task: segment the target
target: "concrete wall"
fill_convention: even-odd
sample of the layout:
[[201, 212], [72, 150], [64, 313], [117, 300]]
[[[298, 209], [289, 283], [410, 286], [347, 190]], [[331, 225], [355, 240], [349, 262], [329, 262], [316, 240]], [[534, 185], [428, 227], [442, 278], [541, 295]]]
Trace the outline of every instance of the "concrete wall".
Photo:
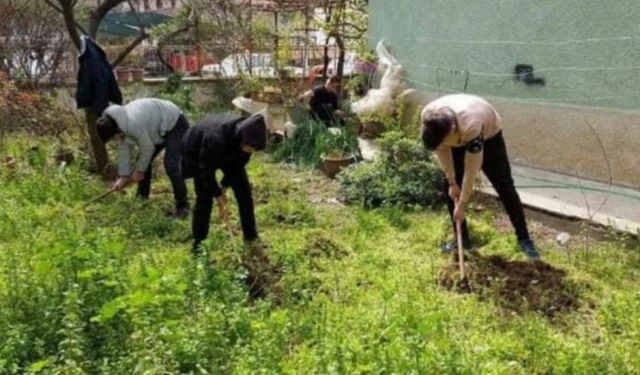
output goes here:
[[[374, 46], [380, 39], [384, 39], [392, 52], [405, 65], [409, 85], [433, 97], [453, 92], [467, 92], [483, 96], [495, 104], [502, 115], [510, 153], [514, 161], [593, 179], [609, 180], [609, 171], [599, 143], [605, 147], [614, 183], [640, 188], [640, 22], [640, 3], [636, 0], [599, 1], [591, 0], [370, 0], [370, 46]], [[534, 70], [530, 77], [514, 75], [517, 64], [531, 65]]]

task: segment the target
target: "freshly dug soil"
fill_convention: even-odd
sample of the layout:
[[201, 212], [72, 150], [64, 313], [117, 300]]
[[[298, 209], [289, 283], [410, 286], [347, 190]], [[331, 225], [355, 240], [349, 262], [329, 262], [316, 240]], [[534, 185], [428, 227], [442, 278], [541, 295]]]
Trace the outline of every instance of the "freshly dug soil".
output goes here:
[[[552, 318], [560, 313], [574, 310], [581, 306], [580, 293], [581, 286], [565, 280], [566, 272], [541, 261], [509, 261], [498, 255], [483, 256], [473, 252], [465, 252], [465, 271], [471, 293], [475, 293], [486, 299], [491, 298], [504, 308], [518, 312], [535, 311]], [[462, 291], [460, 287], [460, 281], [459, 266], [456, 259], [447, 266], [441, 273], [438, 280], [439, 284], [446, 289]]]
[[256, 244], [251, 246], [243, 256], [242, 261], [243, 265], [247, 271], [245, 282], [249, 289], [249, 299], [254, 300], [271, 296], [277, 299], [281, 294], [280, 280], [283, 273], [279, 268], [272, 264], [265, 251], [265, 246], [261, 244]]

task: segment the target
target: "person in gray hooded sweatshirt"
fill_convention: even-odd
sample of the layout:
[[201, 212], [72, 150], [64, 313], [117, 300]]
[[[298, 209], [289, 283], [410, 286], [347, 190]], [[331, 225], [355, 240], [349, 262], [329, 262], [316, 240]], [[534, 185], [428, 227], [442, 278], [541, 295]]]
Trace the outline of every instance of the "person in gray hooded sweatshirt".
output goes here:
[[[130, 182], [138, 182], [137, 196], [144, 198], [149, 198], [152, 175], [151, 162], [164, 148], [165, 152], [164, 166], [173, 188], [175, 203], [175, 209], [172, 213], [174, 217], [182, 218], [188, 216], [187, 188], [181, 172], [181, 139], [189, 128], [189, 124], [179, 108], [173, 102], [152, 98], [144, 98], [135, 100], [123, 106], [117, 105], [112, 105], [105, 109], [97, 124], [98, 132], [101, 140], [105, 143], [112, 139], [118, 140], [117, 155], [117, 166], [119, 178], [113, 183], [112, 188], [118, 190], [123, 190]], [[137, 160], [134, 160], [135, 147], [138, 151]]]

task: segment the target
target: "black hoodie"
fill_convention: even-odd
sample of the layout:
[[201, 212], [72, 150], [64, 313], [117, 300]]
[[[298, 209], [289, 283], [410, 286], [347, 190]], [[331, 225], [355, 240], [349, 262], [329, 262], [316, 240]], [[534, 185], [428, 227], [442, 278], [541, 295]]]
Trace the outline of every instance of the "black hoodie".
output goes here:
[[215, 178], [215, 173], [218, 169], [222, 170], [225, 176], [221, 182], [223, 186], [229, 186], [228, 177], [233, 175], [236, 170], [243, 168], [249, 162], [251, 154], [242, 151], [242, 145], [249, 145], [257, 151], [262, 150], [266, 147], [267, 130], [264, 118], [260, 115], [255, 115], [248, 118], [229, 114], [217, 114], [207, 116], [187, 131], [182, 141], [182, 172], [185, 179], [199, 176], [207, 183], [214, 183], [213, 189], [215, 198], [221, 194], [221, 190]]

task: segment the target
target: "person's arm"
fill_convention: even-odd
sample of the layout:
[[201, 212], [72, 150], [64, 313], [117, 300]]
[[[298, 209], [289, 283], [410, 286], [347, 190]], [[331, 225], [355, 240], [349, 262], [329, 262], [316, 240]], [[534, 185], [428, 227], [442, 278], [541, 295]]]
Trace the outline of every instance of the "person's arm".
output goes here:
[[254, 240], [258, 238], [254, 209], [254, 205], [251, 186], [245, 169], [242, 165], [242, 167], [229, 171], [228, 176], [225, 172], [225, 178], [229, 183], [234, 193], [238, 207], [244, 239], [248, 241]]
[[155, 150], [155, 146], [151, 140], [148, 133], [143, 130], [140, 134], [136, 140], [139, 150], [139, 154], [138, 159], [136, 165], [136, 171], [143, 173], [145, 173], [149, 167]]
[[453, 158], [453, 154], [451, 148], [446, 146], [439, 146], [435, 151], [436, 158], [440, 166], [443, 171], [450, 186], [453, 185], [457, 185], [454, 164]]
[[206, 184], [206, 188], [212, 193], [213, 197], [218, 198], [222, 195], [222, 191], [216, 179], [215, 172], [218, 169], [222, 159], [221, 148], [217, 143], [213, 145], [203, 145], [200, 151], [199, 159], [198, 172], [203, 183]]
[[313, 90], [309, 90], [307, 91], [298, 97], [298, 100], [305, 104], [309, 104], [310, 101], [314, 94]]
[[465, 170], [462, 183], [462, 189], [460, 197], [460, 201], [464, 206], [469, 201], [473, 192], [473, 186], [477, 175], [482, 166], [483, 158], [483, 152], [484, 142], [482, 133], [483, 125], [478, 125], [474, 127], [477, 130], [471, 135], [472, 139], [465, 146], [466, 151], [464, 164]]
[[125, 138], [118, 143], [117, 150], [117, 156], [118, 176], [122, 177], [131, 175], [131, 161], [133, 153], [133, 148], [134, 146], [133, 141], [128, 138]]
[[473, 187], [476, 177], [478, 173], [481, 168], [483, 159], [483, 153], [481, 149], [480, 151], [474, 153], [467, 151], [465, 154], [465, 170], [461, 189], [460, 202], [461, 204], [466, 205], [470, 199], [473, 192]]

